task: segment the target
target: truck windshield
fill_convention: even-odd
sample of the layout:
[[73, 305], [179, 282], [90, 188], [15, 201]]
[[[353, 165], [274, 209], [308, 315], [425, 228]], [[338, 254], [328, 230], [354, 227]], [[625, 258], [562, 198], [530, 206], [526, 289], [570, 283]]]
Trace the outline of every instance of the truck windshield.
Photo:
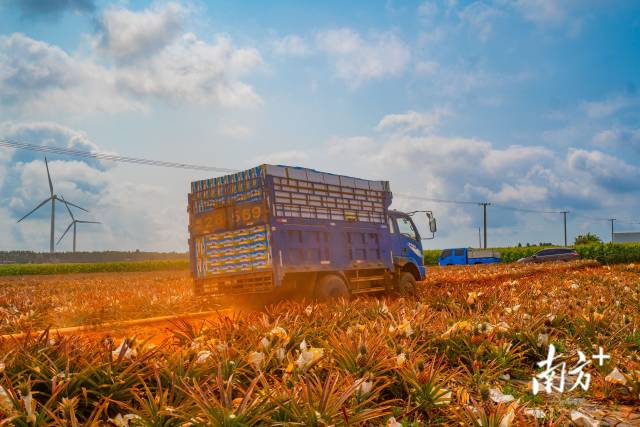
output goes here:
[[448, 257], [452, 255], [452, 250], [450, 249], [446, 249], [448, 250], [443, 250], [440, 255], [440, 259], [443, 259]]
[[398, 232], [403, 235], [412, 239], [417, 240], [416, 232], [411, 221], [408, 218], [400, 217], [397, 220]]

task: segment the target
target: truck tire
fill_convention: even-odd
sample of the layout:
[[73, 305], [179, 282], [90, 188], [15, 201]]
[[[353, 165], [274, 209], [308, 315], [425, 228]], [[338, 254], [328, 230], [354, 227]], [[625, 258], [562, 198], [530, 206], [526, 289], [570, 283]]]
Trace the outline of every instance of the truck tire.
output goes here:
[[317, 281], [315, 289], [315, 298], [321, 301], [326, 301], [339, 298], [349, 298], [349, 292], [346, 284], [343, 278], [334, 274], [332, 274], [323, 276]]
[[396, 292], [401, 296], [411, 296], [415, 295], [416, 289], [416, 282], [415, 278], [412, 273], [406, 272], [401, 273], [397, 283], [397, 287]]

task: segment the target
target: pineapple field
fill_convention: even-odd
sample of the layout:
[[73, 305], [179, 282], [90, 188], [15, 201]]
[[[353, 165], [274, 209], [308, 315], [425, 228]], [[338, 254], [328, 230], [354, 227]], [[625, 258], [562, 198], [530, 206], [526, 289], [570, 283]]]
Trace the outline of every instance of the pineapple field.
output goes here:
[[375, 426], [468, 425], [472, 426], [639, 425], [640, 412], [640, 264], [602, 265], [591, 260], [568, 263], [492, 265], [476, 267], [431, 268], [414, 298], [371, 297], [321, 304], [305, 301], [284, 301], [261, 308], [226, 308], [203, 319], [179, 319], [146, 329], [124, 327], [116, 333], [95, 327], [90, 333], [60, 334], [55, 329], [214, 310], [216, 302], [194, 298], [188, 271], [166, 271], [2, 277], [0, 286], [0, 425], [193, 426], [297, 425], [304, 426]]

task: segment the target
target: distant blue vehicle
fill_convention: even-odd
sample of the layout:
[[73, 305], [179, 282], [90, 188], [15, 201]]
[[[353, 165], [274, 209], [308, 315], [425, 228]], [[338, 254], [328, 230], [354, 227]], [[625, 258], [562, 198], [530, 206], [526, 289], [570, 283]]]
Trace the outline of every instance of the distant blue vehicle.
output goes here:
[[497, 263], [501, 262], [501, 260], [499, 252], [494, 250], [464, 248], [457, 248], [453, 249], [449, 249], [443, 250], [439, 257], [439, 266], [458, 265], [472, 265]]

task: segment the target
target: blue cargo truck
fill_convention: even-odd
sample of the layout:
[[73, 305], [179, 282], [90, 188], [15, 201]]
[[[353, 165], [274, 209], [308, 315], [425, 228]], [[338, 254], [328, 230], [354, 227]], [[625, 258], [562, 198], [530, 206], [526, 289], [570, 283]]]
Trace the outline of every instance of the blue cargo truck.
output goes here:
[[[190, 261], [196, 294], [224, 296], [264, 293], [291, 294], [323, 300], [369, 292], [383, 291], [411, 293], [415, 290], [415, 283], [425, 277], [421, 238], [412, 218], [417, 212], [409, 214], [390, 210], [392, 195], [387, 181], [373, 181], [321, 172], [305, 168], [269, 165], [262, 165], [255, 168], [225, 176], [192, 182], [188, 200]], [[418, 211], [426, 214], [431, 236], [436, 232], [435, 219], [430, 211]]]
[[499, 251], [483, 249], [461, 248], [456, 248], [454, 249], [446, 249], [441, 252], [438, 262], [440, 266], [459, 265], [471, 265], [497, 263], [501, 261], [500, 255]]

